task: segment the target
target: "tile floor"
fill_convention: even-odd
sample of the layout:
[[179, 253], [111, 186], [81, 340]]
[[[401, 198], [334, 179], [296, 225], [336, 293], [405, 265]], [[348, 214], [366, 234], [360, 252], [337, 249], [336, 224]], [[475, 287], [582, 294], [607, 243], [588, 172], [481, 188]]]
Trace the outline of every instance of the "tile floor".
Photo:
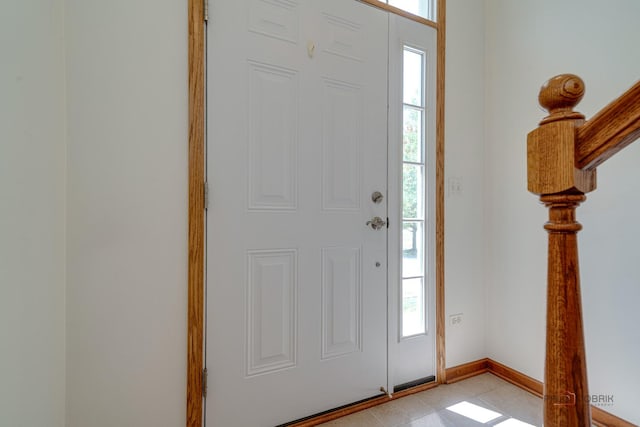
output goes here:
[[[412, 395], [323, 424], [322, 426], [357, 427], [467, 427], [482, 426], [515, 427], [542, 426], [542, 400], [535, 396], [491, 374], [487, 373], [453, 384], [442, 385], [430, 390]], [[466, 402], [495, 412], [493, 420], [480, 422], [446, 409], [462, 402]]]

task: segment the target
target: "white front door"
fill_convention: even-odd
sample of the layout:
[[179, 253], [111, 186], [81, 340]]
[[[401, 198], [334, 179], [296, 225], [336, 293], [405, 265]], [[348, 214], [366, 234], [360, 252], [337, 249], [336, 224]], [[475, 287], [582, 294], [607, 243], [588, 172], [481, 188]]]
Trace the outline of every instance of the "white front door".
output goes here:
[[[206, 363], [209, 373], [206, 419], [207, 426], [234, 427], [273, 426], [379, 394], [380, 386], [387, 386], [387, 227], [381, 224], [377, 230], [366, 223], [374, 218], [387, 219], [387, 108], [388, 14], [355, 1], [336, 0], [308, 1], [282, 0], [211, 0], [209, 13], [207, 57], [208, 135], [207, 162], [210, 202], [207, 217], [207, 282]], [[383, 199], [375, 204], [371, 195], [380, 191]]]

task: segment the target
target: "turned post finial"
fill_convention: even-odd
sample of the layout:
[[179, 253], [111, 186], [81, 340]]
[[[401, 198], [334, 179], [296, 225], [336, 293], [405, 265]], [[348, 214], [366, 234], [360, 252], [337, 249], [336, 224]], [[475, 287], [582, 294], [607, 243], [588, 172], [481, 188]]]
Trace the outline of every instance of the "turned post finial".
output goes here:
[[585, 84], [581, 78], [573, 74], [561, 74], [550, 79], [544, 83], [540, 90], [538, 98], [540, 105], [549, 112], [549, 115], [539, 123], [543, 124], [558, 120], [571, 119], [584, 119], [584, 115], [578, 112], [574, 112], [573, 109], [581, 100], [585, 92]]
[[539, 127], [528, 134], [527, 156], [528, 172], [528, 189], [533, 193], [541, 195], [568, 192], [575, 192], [587, 193], [596, 189], [596, 170], [582, 170], [576, 166], [576, 130], [584, 121], [584, 115], [572, 110], [582, 98], [585, 92], [585, 85], [581, 78], [572, 74], [563, 74], [551, 78], [541, 87], [538, 98], [539, 102], [550, 114], [540, 122]]

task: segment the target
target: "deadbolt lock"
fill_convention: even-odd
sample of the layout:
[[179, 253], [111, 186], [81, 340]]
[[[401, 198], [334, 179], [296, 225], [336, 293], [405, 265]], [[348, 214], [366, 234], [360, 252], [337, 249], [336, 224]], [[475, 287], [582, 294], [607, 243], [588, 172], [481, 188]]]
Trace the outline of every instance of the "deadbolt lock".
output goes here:
[[383, 194], [381, 192], [377, 191], [376, 191], [372, 193], [371, 198], [374, 203], [378, 204], [382, 202], [384, 198]]

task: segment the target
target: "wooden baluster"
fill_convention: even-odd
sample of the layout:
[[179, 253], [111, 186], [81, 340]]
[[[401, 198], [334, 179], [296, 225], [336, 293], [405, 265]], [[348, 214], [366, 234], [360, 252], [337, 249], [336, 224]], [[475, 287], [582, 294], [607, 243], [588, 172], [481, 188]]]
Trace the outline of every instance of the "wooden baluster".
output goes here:
[[541, 200], [549, 209], [549, 222], [544, 226], [548, 233], [548, 277], [545, 374], [544, 395], [544, 427], [591, 427], [591, 418], [588, 392], [578, 264], [577, 233], [581, 228], [575, 217], [575, 208], [586, 199], [584, 194], [596, 188], [596, 170], [584, 171], [575, 167], [576, 128], [584, 122], [584, 116], [572, 110], [584, 95], [584, 84], [579, 77], [572, 75], [561, 75], [550, 80], [542, 87], [539, 97], [540, 104], [549, 111], [549, 116], [542, 120], [539, 127], [528, 135], [528, 187], [530, 191], [541, 196]]

